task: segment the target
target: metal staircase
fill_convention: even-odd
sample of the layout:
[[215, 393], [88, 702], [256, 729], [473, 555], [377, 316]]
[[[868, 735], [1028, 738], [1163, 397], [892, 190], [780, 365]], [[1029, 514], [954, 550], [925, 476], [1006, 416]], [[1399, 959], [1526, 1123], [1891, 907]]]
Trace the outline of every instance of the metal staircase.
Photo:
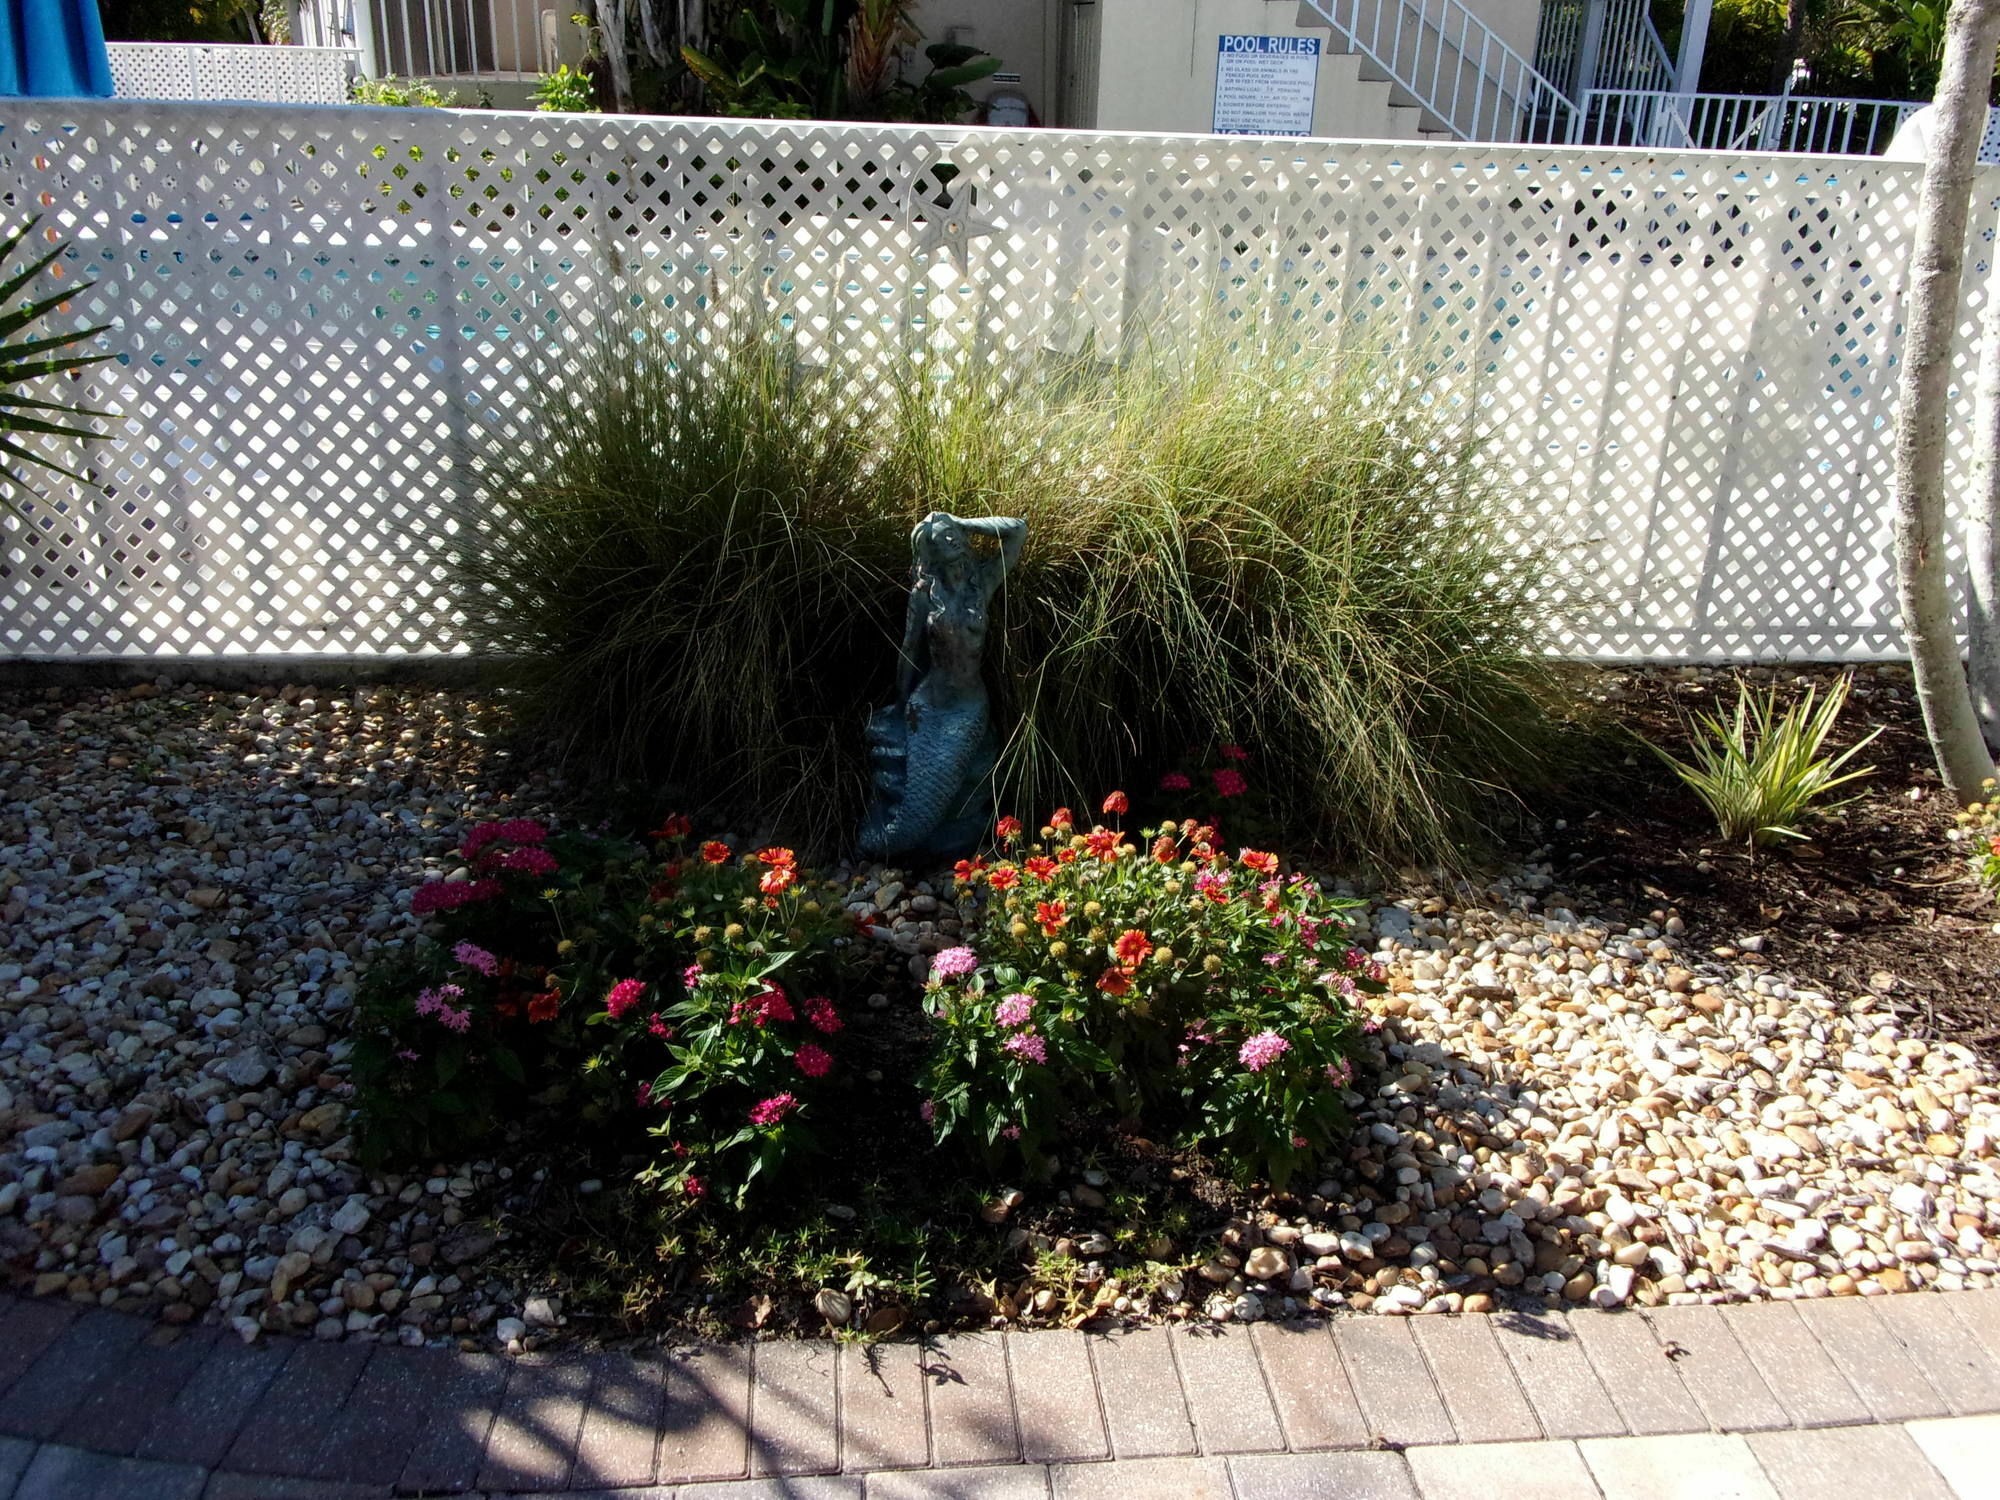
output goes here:
[[1362, 79], [1388, 83], [1392, 106], [1415, 107], [1420, 113], [1420, 133], [1470, 141], [1561, 141], [1568, 138], [1575, 107], [1570, 98], [1459, 0], [1300, 0], [1298, 24], [1329, 29], [1342, 49], [1359, 58]]

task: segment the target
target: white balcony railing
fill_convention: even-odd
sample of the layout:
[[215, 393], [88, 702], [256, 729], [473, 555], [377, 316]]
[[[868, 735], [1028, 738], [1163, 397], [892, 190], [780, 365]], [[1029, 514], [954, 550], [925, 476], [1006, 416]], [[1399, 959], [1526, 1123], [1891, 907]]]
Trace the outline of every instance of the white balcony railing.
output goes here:
[[[1760, 150], [1845, 155], [1876, 155], [1884, 151], [1899, 125], [1923, 105], [1913, 101], [1788, 95], [1683, 94], [1662, 90], [1594, 90], [1586, 95], [1574, 119], [1571, 140], [1579, 144], [1645, 146], [1666, 149]], [[1990, 125], [1982, 160], [1994, 161], [1995, 131]]]
[[1303, 0], [1306, 9], [1427, 114], [1426, 127], [1466, 141], [1564, 140], [1575, 108], [1563, 92], [1459, 0]]

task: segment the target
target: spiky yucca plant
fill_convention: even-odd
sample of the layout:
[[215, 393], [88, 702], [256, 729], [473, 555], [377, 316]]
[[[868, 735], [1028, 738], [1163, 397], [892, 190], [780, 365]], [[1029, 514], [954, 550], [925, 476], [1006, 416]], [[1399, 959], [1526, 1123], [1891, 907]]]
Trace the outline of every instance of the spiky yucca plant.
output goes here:
[[95, 283], [86, 283], [41, 297], [22, 296], [68, 247], [62, 242], [10, 275], [8, 268], [40, 219], [35, 217], [0, 239], [0, 353], [0, 484], [0, 506], [18, 509], [16, 493], [37, 494], [19, 466], [39, 467], [82, 482], [86, 477], [64, 466], [44, 451], [19, 440], [29, 433], [88, 439], [98, 436], [87, 426], [74, 424], [74, 418], [112, 414], [29, 393], [43, 380], [116, 357], [108, 354], [69, 355], [62, 352], [108, 329], [109, 325], [35, 335], [34, 326]]

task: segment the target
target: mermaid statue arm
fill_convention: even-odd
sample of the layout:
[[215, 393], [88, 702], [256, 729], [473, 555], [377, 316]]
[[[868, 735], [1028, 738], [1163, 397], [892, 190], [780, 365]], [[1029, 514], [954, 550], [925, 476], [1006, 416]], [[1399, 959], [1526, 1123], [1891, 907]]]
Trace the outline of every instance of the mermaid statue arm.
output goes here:
[[898, 656], [897, 673], [898, 697], [906, 701], [927, 665], [927, 625], [929, 609], [929, 590], [920, 578], [911, 589], [906, 607], [905, 629]]
[[960, 523], [966, 531], [988, 535], [997, 539], [1001, 549], [1001, 574], [1011, 570], [1018, 561], [1025, 545], [1027, 527], [1025, 519], [1004, 517], [983, 517], [963, 520]]

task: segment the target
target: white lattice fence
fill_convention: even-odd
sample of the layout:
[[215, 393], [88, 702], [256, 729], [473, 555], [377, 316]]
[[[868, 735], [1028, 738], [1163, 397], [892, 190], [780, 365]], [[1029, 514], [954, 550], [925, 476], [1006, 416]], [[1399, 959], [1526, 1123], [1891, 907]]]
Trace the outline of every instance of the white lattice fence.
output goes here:
[[[1492, 422], [1494, 449], [1529, 497], [1523, 536], [1576, 550], [1603, 602], [1551, 646], [1579, 656], [1872, 656], [1898, 651], [1885, 514], [1900, 277], [1907, 257], [1919, 169], [1870, 159], [1619, 152], [1593, 148], [1305, 142], [461, 112], [25, 101], [0, 123], [0, 194], [72, 242], [67, 268], [96, 282], [74, 311], [118, 324], [81, 394], [122, 414], [90, 454], [104, 491], [72, 486], [7, 527], [0, 581], [0, 651], [16, 656], [448, 651], [461, 649], [443, 576], [449, 540], [439, 513], [466, 441], [522, 439], [529, 388], [556, 386], [614, 307], [646, 302], [681, 336], [694, 336], [728, 308], [755, 305], [792, 325], [812, 359], [864, 379], [898, 348], [927, 340], [987, 356], [1116, 347], [1142, 325], [1249, 303], [1419, 351]], [[1998, 175], [1983, 176], [1974, 286], [1984, 285]], [[957, 168], [951, 212], [933, 203], [944, 163]]]
[[346, 103], [357, 55], [353, 48], [254, 45], [147, 43], [110, 43], [107, 47], [116, 95], [121, 98], [159, 100], [245, 101], [312, 104]]

